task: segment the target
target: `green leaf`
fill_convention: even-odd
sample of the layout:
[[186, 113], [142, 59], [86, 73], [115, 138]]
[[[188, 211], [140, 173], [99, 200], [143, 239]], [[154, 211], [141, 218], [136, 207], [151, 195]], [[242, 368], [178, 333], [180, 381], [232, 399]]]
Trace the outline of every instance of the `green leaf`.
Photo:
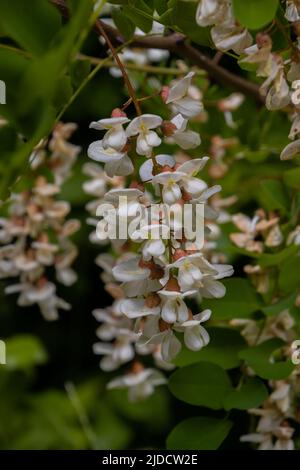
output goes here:
[[300, 168], [295, 168], [288, 170], [283, 173], [283, 178], [286, 185], [294, 189], [300, 189]]
[[158, 14], [161, 15], [165, 12], [167, 11], [168, 7], [167, 2], [168, 4], [168, 0], [154, 0], [154, 7]]
[[299, 254], [283, 263], [280, 270], [279, 277], [279, 287], [285, 292], [291, 292], [296, 289], [300, 288], [300, 268], [299, 270], [300, 263], [300, 259]]
[[37, 337], [29, 335], [16, 335], [6, 341], [6, 366], [8, 370], [13, 370], [26, 369], [36, 365], [45, 363], [47, 360], [47, 353], [45, 349], [40, 341]]
[[112, 17], [117, 27], [126, 40], [129, 40], [133, 35], [135, 31], [135, 25], [129, 18], [124, 15], [123, 9], [119, 8], [116, 8], [112, 10]]
[[274, 353], [277, 350], [283, 347], [286, 343], [278, 338], [273, 338], [258, 345], [244, 350], [239, 353], [239, 357], [247, 362], [248, 365], [262, 378], [270, 380], [279, 380], [284, 379], [290, 375], [294, 368], [294, 367], [290, 360], [286, 361], [281, 361], [275, 362]]
[[196, 17], [197, 3], [191, 1], [177, 0], [173, 8], [172, 15], [172, 26], [176, 26], [184, 33], [193, 41], [201, 45], [207, 46], [211, 45], [210, 29], [201, 27], [197, 24], [195, 19]]
[[[8, 82], [14, 84], [8, 86], [8, 94], [7, 105], [3, 106], [4, 115], [9, 118], [15, 126], [17, 132], [25, 137], [25, 143], [15, 151], [7, 153], [5, 160], [9, 160], [11, 165], [6, 165], [0, 184], [0, 198], [7, 197], [11, 189], [11, 185], [22, 172], [34, 147], [42, 138], [47, 136], [51, 130], [55, 121], [55, 117], [58, 110], [54, 107], [63, 105], [62, 101], [67, 100], [70, 95], [70, 83], [68, 77], [68, 67], [77, 52], [76, 48], [82, 44], [78, 39], [84, 29], [89, 26], [88, 19], [92, 11], [92, 4], [91, 0], [76, 3], [74, 10], [68, 23], [56, 35], [51, 48], [41, 55], [30, 60], [17, 58], [17, 65], [12, 65], [17, 54], [9, 56], [7, 62], [11, 65], [9, 75], [16, 77], [16, 81]], [[17, 70], [21, 72], [17, 77]]]
[[205, 406], [214, 409], [219, 409], [223, 407], [223, 396], [228, 393], [231, 387], [230, 381], [226, 372], [220, 366], [206, 362], [201, 362], [201, 363], [190, 365], [177, 370], [170, 377], [168, 386], [172, 394], [177, 398], [192, 405]]
[[248, 378], [244, 384], [238, 389], [233, 389], [224, 399], [224, 406], [226, 410], [235, 409], [246, 410], [251, 408], [255, 408], [259, 406], [267, 399], [268, 395], [268, 391], [266, 387], [262, 381], [256, 377], [252, 378]]
[[233, 0], [234, 14], [236, 18], [241, 24], [247, 28], [252, 29], [258, 29], [264, 26], [273, 20], [275, 16], [278, 5], [278, 0]]
[[225, 369], [229, 369], [237, 367], [240, 363], [240, 360], [238, 356], [239, 351], [245, 348], [245, 341], [239, 332], [228, 328], [215, 327], [211, 328], [206, 328], [210, 336], [210, 343], [199, 351], [191, 351], [184, 347], [174, 361], [175, 364], [180, 367], [195, 363], [202, 361], [210, 362], [216, 364]]
[[294, 306], [296, 298], [297, 298], [297, 292], [293, 292], [291, 295], [286, 298], [285, 298], [274, 304], [268, 306], [261, 309], [264, 314], [270, 316], [276, 315], [284, 311], [285, 310], [289, 309]]
[[[157, 389], [150, 397], [143, 401], [132, 403], [128, 399], [126, 390], [113, 390], [109, 392], [108, 396], [114, 408], [124, 417], [132, 421], [146, 424], [148, 429], [149, 428], [157, 430], [165, 429], [168, 424], [170, 418], [169, 395], [166, 390]], [[154, 415], [157, 417], [153, 420]]]
[[1, 11], [0, 24], [6, 35], [12, 38], [22, 47], [33, 54], [40, 55], [45, 54], [51, 43], [54, 36], [60, 28], [61, 24], [61, 18], [58, 11], [47, 0], [30, 0], [30, 7], [27, 1], [23, 0], [14, 0], [13, 6], [11, 0], [0, 0], [0, 9]]
[[263, 267], [274, 266], [281, 264], [281, 263], [289, 258], [295, 254], [299, 251], [299, 247], [295, 245], [290, 245], [279, 252], [275, 254], [263, 254], [259, 256], [258, 257], [258, 264]]
[[91, 70], [91, 64], [89, 60], [77, 60], [72, 63], [70, 67], [70, 72], [72, 85], [76, 88], [81, 84], [83, 80], [87, 77]]
[[281, 181], [275, 180], [265, 180], [260, 183], [261, 190], [258, 195], [262, 205], [267, 210], [273, 210], [280, 209], [284, 214], [287, 213], [290, 207], [289, 199], [284, 187]]
[[167, 439], [167, 450], [215, 450], [220, 446], [229, 433], [232, 427], [232, 422], [228, 420], [224, 420], [207, 417], [195, 417], [186, 420], [180, 423], [172, 430]]
[[256, 311], [260, 309], [261, 303], [255, 291], [247, 279], [239, 278], [233, 278], [222, 281], [226, 288], [226, 295], [220, 299], [205, 299], [202, 303], [202, 308], [210, 308], [214, 313], [214, 318], [220, 320], [226, 320], [236, 318], [249, 318]]
[[151, 8], [142, 0], [136, 0], [133, 7], [133, 5], [124, 6], [123, 9], [124, 13], [129, 20], [137, 27], [141, 29], [144, 33], [149, 33], [152, 28], [153, 21], [152, 12]]

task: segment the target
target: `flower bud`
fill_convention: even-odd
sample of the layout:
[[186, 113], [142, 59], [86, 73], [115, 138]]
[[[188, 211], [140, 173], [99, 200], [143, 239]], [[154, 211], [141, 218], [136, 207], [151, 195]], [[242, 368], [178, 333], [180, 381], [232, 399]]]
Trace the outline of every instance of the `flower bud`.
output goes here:
[[127, 117], [126, 113], [119, 108], [114, 108], [111, 114], [112, 119], [113, 118], [120, 117]]
[[169, 291], [180, 292], [180, 288], [177, 279], [173, 277], [170, 277], [170, 278], [164, 288], [164, 289]]
[[157, 293], [152, 293], [148, 295], [145, 300], [145, 305], [149, 308], [154, 308], [158, 306], [160, 304], [161, 300]]
[[183, 257], [185, 257], [187, 255], [185, 250], [181, 249], [176, 249], [173, 255], [173, 260], [176, 261]]
[[161, 96], [163, 101], [166, 102], [168, 98], [170, 89], [168, 86], [163, 86], [161, 92]]
[[174, 124], [170, 121], [163, 121], [162, 126], [161, 124], [161, 129], [163, 133], [166, 137], [171, 137], [177, 129], [176, 125]]

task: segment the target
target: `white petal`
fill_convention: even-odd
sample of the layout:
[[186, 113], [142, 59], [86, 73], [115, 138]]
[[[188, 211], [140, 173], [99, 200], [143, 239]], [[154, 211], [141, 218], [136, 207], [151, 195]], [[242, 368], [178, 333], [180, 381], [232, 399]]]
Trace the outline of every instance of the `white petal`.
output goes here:
[[138, 265], [138, 259], [134, 258], [134, 259], [121, 263], [115, 266], [112, 270], [114, 276], [116, 280], [125, 282], [143, 280], [149, 278], [150, 274], [150, 270], [146, 268], [140, 268]]
[[181, 148], [186, 149], [193, 149], [199, 146], [201, 142], [201, 140], [200, 135], [196, 132], [189, 130], [188, 130], [184, 132], [178, 132], [176, 133], [172, 136], [174, 140]]
[[168, 323], [175, 323], [175, 322], [177, 318], [174, 302], [172, 300], [168, 300], [163, 306], [162, 308], [162, 312], [161, 313], [162, 319]]
[[194, 74], [193, 72], [189, 72], [183, 79], [177, 81], [173, 87], [171, 87], [168, 98], [166, 102], [166, 104], [168, 104], [174, 101], [181, 99], [182, 97], [186, 95], [188, 89], [191, 83], [192, 77], [193, 79]]
[[283, 150], [280, 156], [280, 159], [283, 160], [289, 160], [293, 158], [300, 153], [300, 139], [297, 140], [287, 145]]
[[[141, 166], [139, 172], [142, 181], [148, 181], [152, 179], [153, 177], [153, 163], [152, 159], [147, 159]], [[173, 157], [169, 155], [167, 155], [161, 154], [163, 155], [158, 155], [154, 158], [161, 166], [167, 165], [171, 167], [175, 166], [175, 161]]]
[[162, 344], [161, 352], [163, 360], [169, 362], [171, 361], [177, 356], [181, 349], [181, 343], [172, 332], [170, 329], [170, 333], [169, 333], [163, 337]]

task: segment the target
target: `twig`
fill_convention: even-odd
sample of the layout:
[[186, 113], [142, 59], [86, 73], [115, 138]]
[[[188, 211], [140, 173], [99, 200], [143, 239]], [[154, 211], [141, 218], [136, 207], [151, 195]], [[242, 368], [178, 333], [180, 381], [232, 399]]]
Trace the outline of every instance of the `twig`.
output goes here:
[[124, 81], [127, 87], [129, 95], [132, 99], [132, 101], [136, 109], [137, 115], [141, 115], [142, 114], [141, 109], [136, 96], [134, 88], [132, 85], [125, 68], [119, 56], [108, 35], [103, 27], [103, 25], [101, 21], [97, 21], [96, 26], [100, 34], [105, 40], [108, 46], [111, 51], [114, 58], [123, 76]]
[[[142, 64], [128, 63], [122, 63], [126, 69], [148, 73], [167, 75], [183, 75], [187, 72], [178, 68], [172, 67], [168, 67], [154, 66], [146, 64]], [[81, 53], [77, 55], [77, 59], [82, 60], [89, 60], [91, 64], [97, 65], [102, 63], [105, 68], [109, 68], [114, 66], [114, 61], [105, 59], [100, 59], [96, 57], [87, 55]], [[199, 70], [195, 70], [195, 74], [199, 76], [205, 76], [205, 71]]]
[[[208, 57], [199, 50], [189, 44], [186, 43], [186, 37], [182, 34], [178, 33], [174, 33], [168, 36], [134, 36], [130, 43], [130, 47], [142, 48], [143, 49], [153, 48], [167, 50], [184, 58], [189, 60], [194, 64], [207, 71], [210, 77], [216, 81], [227, 86], [232, 87], [246, 94], [251, 96], [260, 102], [264, 102], [264, 97], [262, 97], [259, 91], [259, 86], [250, 82], [244, 78], [236, 75], [221, 66]], [[118, 30], [98, 19], [95, 24], [94, 29], [98, 35], [104, 36], [103, 31], [113, 47], [119, 46], [124, 43], [124, 39]], [[68, 9], [65, 0], [48, 0], [52, 3], [59, 9], [63, 16], [68, 17]]]

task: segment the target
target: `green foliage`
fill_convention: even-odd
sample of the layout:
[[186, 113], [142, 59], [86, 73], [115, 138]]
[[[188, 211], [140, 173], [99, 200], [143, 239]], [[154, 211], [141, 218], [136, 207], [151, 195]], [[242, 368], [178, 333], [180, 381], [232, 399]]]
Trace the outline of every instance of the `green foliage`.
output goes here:
[[27, 1], [21, 0], [15, 0], [13, 10], [9, 0], [1, 0], [0, 5], [1, 11], [0, 26], [3, 34], [10, 37], [15, 40], [17, 44], [29, 52], [36, 56], [42, 56], [51, 47], [51, 43], [61, 27], [61, 17], [58, 11], [51, 6], [50, 3], [43, 0], [35, 0], [31, 1], [29, 9]]
[[240, 278], [231, 278], [224, 281], [223, 282], [226, 288], [226, 295], [221, 299], [205, 299], [202, 303], [202, 307], [212, 309], [214, 313], [214, 318], [220, 320], [226, 320], [234, 318], [249, 318], [256, 311], [260, 309], [261, 303], [255, 291], [248, 280]]
[[[169, 383], [170, 391], [179, 399], [192, 405], [203, 406], [213, 409], [223, 409], [227, 410], [234, 409], [247, 409], [256, 407], [262, 404], [268, 396], [268, 392], [265, 386], [261, 380], [257, 378], [246, 378], [238, 387], [234, 388], [231, 383], [228, 375], [222, 368], [214, 364], [206, 362], [202, 362], [184, 367], [174, 372], [170, 378]], [[240, 354], [243, 356], [244, 350]]]
[[278, 5], [278, 0], [248, 0], [247, 2], [244, 0], [233, 0], [233, 4], [234, 12], [235, 16], [242, 25], [250, 29], [257, 29], [262, 27], [271, 22], [275, 16]]
[[279, 286], [284, 292], [289, 293], [294, 291], [299, 288], [300, 284], [300, 268], [299, 270], [300, 260], [299, 255], [285, 261], [282, 265], [279, 276]]
[[287, 378], [292, 373], [294, 366], [290, 360], [280, 360], [280, 355], [276, 357], [276, 352], [286, 344], [280, 338], [273, 338], [253, 347], [244, 350], [239, 353], [239, 357], [244, 360], [255, 371], [257, 375], [264, 379], [268, 379], [279, 380]]
[[235, 409], [245, 410], [259, 407], [268, 397], [268, 391], [266, 387], [262, 381], [256, 377], [244, 380], [246, 381], [238, 388], [233, 390], [225, 397], [224, 402], [224, 407], [226, 410]]
[[209, 344], [204, 348], [197, 352], [191, 351], [184, 347], [174, 361], [175, 364], [180, 367], [195, 363], [202, 361], [207, 361], [216, 364], [225, 369], [231, 369], [239, 366], [240, 362], [238, 355], [239, 351], [245, 347], [245, 341], [237, 331], [227, 328], [215, 327], [207, 328], [210, 338]]
[[232, 424], [229, 420], [222, 420], [214, 418], [204, 417], [194, 417], [186, 420], [180, 423], [172, 430], [167, 439], [167, 449], [172, 450], [182, 449], [189, 450], [215, 450], [220, 446], [231, 430]]
[[229, 378], [224, 370], [215, 364], [204, 362], [183, 367], [175, 371], [171, 376], [169, 380], [169, 389], [177, 398], [186, 402], [192, 405], [205, 406], [214, 409], [219, 409], [223, 407], [223, 398], [229, 391], [231, 387]]
[[[170, 404], [165, 390], [161, 389], [157, 389], [154, 394], [150, 396], [147, 400], [136, 403], [129, 403], [126, 390], [114, 390], [109, 393], [109, 398], [114, 408], [119, 411], [121, 415], [132, 421], [143, 424], [157, 432], [164, 430], [168, 425], [170, 418]], [[153, 420], [154, 414], [156, 418]]]
[[152, 15], [153, 11], [144, 0], [136, 0], [133, 5], [130, 4], [123, 7], [123, 12], [130, 21], [144, 32], [147, 33], [152, 29], [153, 16]]
[[[8, 141], [6, 153], [1, 160], [1, 169], [4, 175], [0, 185], [0, 198], [5, 198], [11, 185], [23, 169], [33, 148], [44, 136], [48, 134], [53, 126], [56, 116], [61, 108], [68, 100], [72, 91], [68, 77], [69, 71], [69, 65], [82, 44], [83, 31], [87, 30], [87, 20], [92, 10], [92, 1], [78, 2], [74, 6], [70, 22], [62, 27], [57, 10], [45, 0], [34, 1], [30, 9], [22, 0], [18, 0], [20, 11], [25, 13], [16, 15], [16, 11], [11, 8], [11, 2], [1, 0], [1, 21], [4, 26], [5, 33], [9, 38], [18, 42], [24, 49], [23, 55], [12, 49], [4, 49], [0, 51], [0, 74], [7, 84], [7, 104], [2, 106], [1, 113], [10, 120], [16, 132], [24, 136], [28, 142], [16, 150], [15, 145], [10, 146]], [[8, 166], [4, 163], [8, 160], [12, 163]]]
[[205, 46], [211, 45], [210, 34], [209, 28], [205, 28], [198, 26], [195, 20], [196, 15], [197, 3], [193, 1], [176, 0], [171, 3], [171, 8], [166, 16], [166, 14], [160, 19], [168, 22], [165, 24], [174, 25], [180, 31], [189, 36], [191, 40], [198, 44]]
[[7, 358], [6, 362], [6, 368], [11, 371], [18, 370], [27, 369], [36, 365], [42, 364], [47, 361], [47, 353], [44, 347], [41, 342], [37, 337], [29, 335], [17, 335], [10, 338], [6, 341], [6, 354]]
[[119, 30], [121, 32], [125, 39], [129, 40], [133, 35], [135, 30], [135, 24], [130, 18], [125, 15], [124, 9], [118, 8], [117, 8], [113, 10], [112, 15], [114, 22]]
[[261, 186], [259, 194], [260, 200], [263, 201], [263, 206], [268, 210], [276, 210], [276, 209], [280, 210], [282, 214], [287, 214], [289, 210], [289, 198], [284, 186], [282, 182], [275, 180], [265, 180], [260, 182], [260, 186]]

